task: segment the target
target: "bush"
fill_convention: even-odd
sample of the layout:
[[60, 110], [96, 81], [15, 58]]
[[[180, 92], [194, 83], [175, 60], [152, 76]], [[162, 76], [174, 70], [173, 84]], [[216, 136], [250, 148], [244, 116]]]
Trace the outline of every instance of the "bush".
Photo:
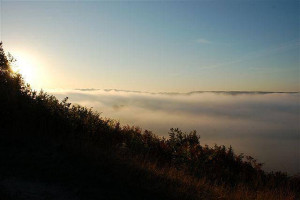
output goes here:
[[0, 45], [0, 91], [1, 113], [0, 124], [3, 129], [18, 131], [22, 129], [21, 133], [49, 134], [53, 137], [59, 137], [68, 140], [77, 140], [86, 145], [92, 145], [101, 148], [119, 149], [120, 147], [125, 148], [127, 156], [136, 156], [145, 160], [158, 163], [162, 167], [166, 166], [183, 172], [197, 178], [204, 178], [213, 184], [230, 186], [233, 187], [243, 184], [252, 189], [266, 188], [286, 190], [299, 191], [299, 177], [288, 177], [284, 172], [266, 173], [261, 169], [262, 164], [257, 162], [254, 158], [242, 154], [236, 155], [231, 147], [219, 146], [210, 147], [200, 145], [200, 137], [195, 130], [187, 134], [176, 128], [171, 128], [168, 139], [160, 137], [147, 130], [143, 131], [138, 127], [125, 126], [121, 127], [119, 122], [109, 119], [102, 118], [99, 113], [85, 107], [70, 104], [67, 97], [60, 102], [53, 96], [41, 91], [38, 93], [32, 90], [29, 85], [25, 84], [20, 74], [14, 73], [11, 69], [12, 58], [8, 59], [3, 50], [1, 42]]

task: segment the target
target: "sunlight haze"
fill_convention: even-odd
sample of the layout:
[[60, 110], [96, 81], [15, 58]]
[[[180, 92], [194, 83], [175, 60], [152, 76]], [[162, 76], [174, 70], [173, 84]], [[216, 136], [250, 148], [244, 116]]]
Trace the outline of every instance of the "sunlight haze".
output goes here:
[[99, 199], [132, 200], [216, 200], [295, 200], [300, 198], [300, 0], [0, 0], [0, 199], [58, 199], [91, 200]]

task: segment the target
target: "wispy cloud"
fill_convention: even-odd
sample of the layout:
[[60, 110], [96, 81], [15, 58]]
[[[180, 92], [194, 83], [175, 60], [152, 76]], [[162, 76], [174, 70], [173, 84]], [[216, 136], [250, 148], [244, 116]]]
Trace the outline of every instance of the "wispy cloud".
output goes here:
[[211, 44], [212, 42], [208, 40], [203, 38], [200, 38], [196, 40], [197, 43], [204, 44]]
[[299, 48], [300, 44], [300, 40], [298, 39], [296, 39], [279, 45], [264, 49], [259, 50], [245, 54], [245, 55], [238, 58], [238, 59], [226, 62], [223, 62], [212, 65], [199, 67], [198, 69], [209, 69], [222, 67], [244, 62], [259, 58], [275, 54], [287, 51], [288, 50], [295, 48]]

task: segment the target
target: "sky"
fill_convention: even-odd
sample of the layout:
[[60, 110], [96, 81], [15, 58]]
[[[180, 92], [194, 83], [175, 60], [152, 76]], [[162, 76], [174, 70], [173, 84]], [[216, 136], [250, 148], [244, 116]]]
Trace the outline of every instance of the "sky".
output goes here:
[[88, 88], [131, 90], [155, 92], [224, 91], [299, 91], [299, 1], [258, 1], [113, 1], [17, 1], [1, 0], [1, 39], [4, 45], [4, 49], [16, 57], [20, 66], [19, 70], [24, 75], [26, 80], [35, 88], [65, 89]]

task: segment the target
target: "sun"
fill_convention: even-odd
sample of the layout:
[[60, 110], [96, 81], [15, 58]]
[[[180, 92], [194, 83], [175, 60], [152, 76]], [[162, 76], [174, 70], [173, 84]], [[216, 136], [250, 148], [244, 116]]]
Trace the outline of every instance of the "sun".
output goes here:
[[35, 65], [31, 59], [30, 58], [30, 57], [25, 54], [15, 53], [12, 54], [16, 60], [17, 61], [12, 64], [12, 70], [17, 73], [20, 73], [24, 79], [26, 83], [33, 84], [34, 80], [35, 82], [36, 74]]

